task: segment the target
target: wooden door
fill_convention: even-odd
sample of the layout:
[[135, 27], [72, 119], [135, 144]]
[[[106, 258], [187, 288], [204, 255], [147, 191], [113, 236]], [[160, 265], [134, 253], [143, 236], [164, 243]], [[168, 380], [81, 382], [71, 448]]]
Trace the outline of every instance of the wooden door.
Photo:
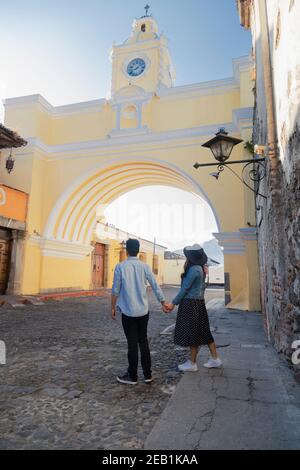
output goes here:
[[10, 240], [0, 239], [0, 295], [1, 295], [5, 294], [7, 286], [9, 274], [10, 262], [11, 244]]
[[93, 254], [92, 265], [92, 278], [93, 288], [95, 289], [99, 288], [104, 287], [104, 265], [105, 249], [105, 245], [96, 242]]

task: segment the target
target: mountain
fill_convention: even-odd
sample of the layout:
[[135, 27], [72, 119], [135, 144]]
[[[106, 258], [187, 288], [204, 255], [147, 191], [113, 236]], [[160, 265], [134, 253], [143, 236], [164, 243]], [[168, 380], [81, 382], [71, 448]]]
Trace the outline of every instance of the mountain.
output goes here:
[[216, 239], [212, 239], [203, 243], [202, 244], [203, 248], [206, 253], [208, 257], [218, 262], [223, 265], [224, 263], [224, 257], [223, 252]]

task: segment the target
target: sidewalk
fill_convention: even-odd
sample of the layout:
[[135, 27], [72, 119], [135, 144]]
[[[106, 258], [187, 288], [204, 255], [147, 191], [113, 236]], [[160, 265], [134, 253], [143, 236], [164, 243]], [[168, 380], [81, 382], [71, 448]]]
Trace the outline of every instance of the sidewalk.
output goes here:
[[104, 288], [100, 288], [97, 290], [87, 290], [59, 292], [45, 294], [31, 295], [0, 295], [0, 306], [17, 308], [26, 306], [31, 305], [39, 306], [44, 304], [44, 301], [53, 300], [61, 300], [73, 298], [88, 297], [102, 297], [110, 295], [110, 290]]
[[214, 305], [210, 304], [210, 316], [215, 338], [223, 364], [223, 368], [207, 370], [201, 366], [208, 357], [207, 347], [201, 350], [198, 358], [199, 372], [184, 374], [167, 406], [146, 440], [145, 448], [153, 450], [240, 449], [300, 449], [300, 385], [295, 380], [292, 373], [268, 342], [263, 330], [261, 315], [257, 313], [226, 310], [220, 301], [213, 301]]

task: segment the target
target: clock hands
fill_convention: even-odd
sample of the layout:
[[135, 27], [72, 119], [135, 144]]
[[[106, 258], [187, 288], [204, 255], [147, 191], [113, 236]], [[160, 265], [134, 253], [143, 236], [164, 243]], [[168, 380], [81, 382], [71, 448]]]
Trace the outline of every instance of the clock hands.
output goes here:
[[128, 73], [133, 76], [137, 76], [141, 74], [145, 69], [145, 65], [144, 61], [135, 59], [137, 60], [133, 60], [128, 66]]

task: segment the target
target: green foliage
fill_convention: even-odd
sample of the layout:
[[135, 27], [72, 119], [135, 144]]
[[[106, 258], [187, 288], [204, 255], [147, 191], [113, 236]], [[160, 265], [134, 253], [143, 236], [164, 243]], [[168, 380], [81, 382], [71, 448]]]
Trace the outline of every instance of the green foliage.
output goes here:
[[252, 139], [251, 141], [249, 141], [245, 142], [244, 148], [252, 155], [254, 155], [254, 144]]

